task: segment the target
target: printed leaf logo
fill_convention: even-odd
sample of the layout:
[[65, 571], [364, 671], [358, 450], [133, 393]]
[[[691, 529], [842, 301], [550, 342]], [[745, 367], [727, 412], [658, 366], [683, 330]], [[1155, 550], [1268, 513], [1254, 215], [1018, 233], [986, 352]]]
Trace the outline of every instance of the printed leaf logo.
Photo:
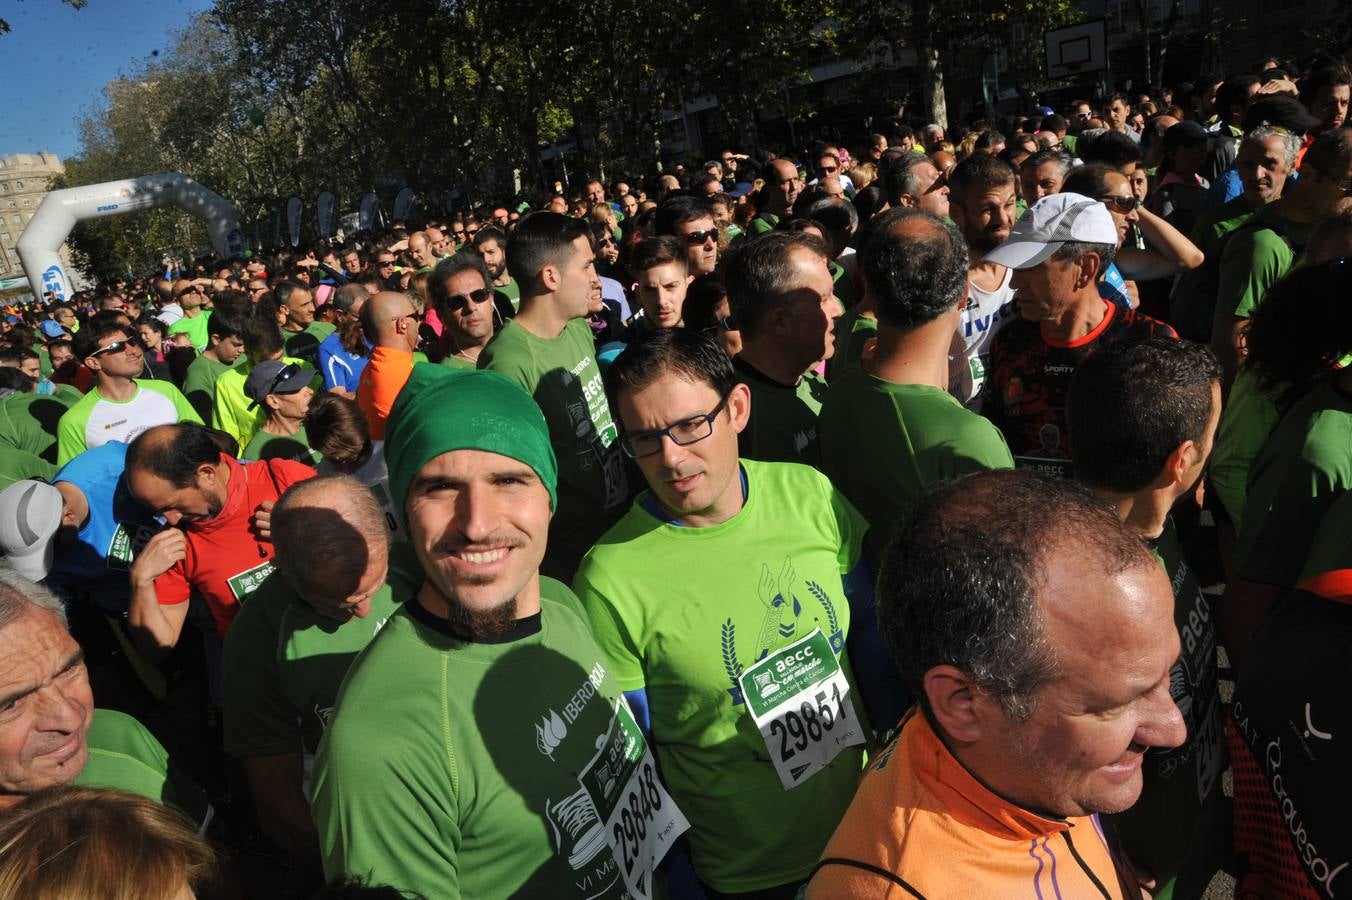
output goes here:
[[566, 725], [556, 712], [550, 709], [548, 716], [544, 717], [541, 723], [536, 724], [536, 744], [539, 751], [553, 761], [552, 753], [559, 747], [567, 733]]

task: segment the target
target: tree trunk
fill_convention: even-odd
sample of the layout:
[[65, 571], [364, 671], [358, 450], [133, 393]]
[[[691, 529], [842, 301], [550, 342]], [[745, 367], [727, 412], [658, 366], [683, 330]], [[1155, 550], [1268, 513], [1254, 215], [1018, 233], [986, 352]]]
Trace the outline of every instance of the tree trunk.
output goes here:
[[912, 41], [918, 56], [924, 81], [923, 104], [926, 122], [938, 124], [947, 132], [948, 122], [943, 67], [938, 48], [934, 47], [931, 19], [933, 15], [930, 0], [917, 0], [913, 6], [912, 14], [913, 18]]
[[1164, 67], [1170, 39], [1176, 29], [1179, 16], [1181, 12], [1181, 0], [1172, 0], [1169, 17], [1161, 34], [1157, 58], [1150, 83], [1156, 85], [1164, 85]]

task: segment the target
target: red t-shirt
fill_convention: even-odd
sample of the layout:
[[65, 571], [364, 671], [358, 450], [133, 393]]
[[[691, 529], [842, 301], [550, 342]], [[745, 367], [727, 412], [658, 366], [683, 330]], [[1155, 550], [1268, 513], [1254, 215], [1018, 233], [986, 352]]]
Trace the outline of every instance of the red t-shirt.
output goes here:
[[291, 484], [316, 476], [313, 468], [295, 461], [280, 459], [243, 463], [222, 455], [230, 471], [226, 502], [218, 515], [207, 521], [188, 524], [183, 528], [187, 541], [185, 557], [156, 579], [155, 585], [158, 602], [163, 606], [186, 602], [193, 589], [203, 596], [217, 625], [218, 634], [223, 636], [238, 611], [240, 602], [272, 572], [273, 544], [269, 541], [261, 541], [251, 529], [251, 518], [263, 502], [276, 501]]

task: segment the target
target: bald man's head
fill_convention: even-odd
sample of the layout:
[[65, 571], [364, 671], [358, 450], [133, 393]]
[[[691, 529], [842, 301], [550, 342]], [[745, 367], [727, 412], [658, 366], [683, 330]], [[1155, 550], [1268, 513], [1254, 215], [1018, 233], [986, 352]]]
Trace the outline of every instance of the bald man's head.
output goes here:
[[276, 564], [284, 580], [317, 613], [340, 621], [368, 615], [371, 597], [383, 585], [388, 569], [388, 533], [384, 516], [369, 488], [349, 475], [329, 475], [308, 479], [290, 487], [273, 508], [271, 525]]
[[419, 267], [427, 267], [433, 265], [435, 261], [432, 254], [431, 242], [427, 233], [419, 230], [408, 237], [408, 247], [416, 262]]
[[361, 308], [358, 316], [367, 339], [377, 346], [408, 352], [415, 350], [419, 340], [416, 310], [411, 300], [405, 294], [389, 291], [376, 292]]

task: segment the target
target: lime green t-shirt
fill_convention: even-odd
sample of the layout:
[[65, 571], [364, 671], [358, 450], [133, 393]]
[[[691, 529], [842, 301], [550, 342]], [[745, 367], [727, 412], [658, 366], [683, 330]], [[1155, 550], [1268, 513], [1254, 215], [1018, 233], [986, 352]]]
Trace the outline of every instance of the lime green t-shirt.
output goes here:
[[421, 581], [421, 571], [392, 564], [386, 583], [371, 597], [369, 615], [341, 622], [316, 612], [275, 572], [248, 599], [226, 634], [222, 669], [224, 704], [224, 741], [227, 752], [240, 757], [283, 755], [300, 751], [310, 755], [316, 751], [333, 712], [341, 683], [352, 661], [365, 648], [398, 608], [398, 602], [411, 594]]
[[211, 310], [203, 310], [198, 316], [190, 318], [185, 315], [168, 326], [166, 334], [170, 336], [181, 333], [187, 334], [193, 346], [199, 353], [206, 348], [209, 342], [209, 323]]
[[577, 599], [561, 583], [542, 579], [540, 616], [522, 620], [497, 642], [465, 642], [412, 598], [405, 602], [352, 664], [316, 759], [312, 806], [327, 878], [351, 876], [440, 900], [491, 898], [622, 898], [626, 893], [602, 825], [581, 780], [610, 726], [621, 694], [594, 641]]
[[1305, 397], [1295, 403], [1278, 424], [1251, 467], [1248, 499], [1235, 550], [1235, 564], [1239, 573], [1250, 581], [1288, 589], [1294, 586], [1305, 563], [1314, 535], [1325, 513], [1352, 483], [1352, 396], [1327, 381], [1314, 387]]
[[586, 556], [574, 582], [604, 656], [621, 690], [647, 689], [652, 738], [668, 789], [691, 823], [688, 839], [699, 878], [722, 893], [753, 891], [806, 878], [852, 798], [864, 755], [860, 746], [845, 748], [827, 768], [786, 792], [741, 695], [738, 679], [746, 666], [818, 629], [828, 638], [853, 687], [854, 679], [844, 647], [852, 620], [841, 577], [858, 563], [867, 523], [821, 473], [803, 465], [742, 461], [747, 481], [747, 500], [739, 514], [716, 526], [693, 528], [668, 523], [648, 510], [646, 492]]
[[[1215, 316], [1250, 318], [1269, 288], [1294, 265], [1297, 257], [1293, 247], [1303, 247], [1312, 229], [1312, 223], [1297, 223], [1273, 213], [1271, 207], [1266, 207], [1248, 220], [1245, 228], [1236, 231], [1226, 240], [1221, 259]], [[1261, 223], [1273, 223], [1282, 233], [1268, 227], [1257, 227]]]
[[[185, 375], [183, 386], [183, 393], [205, 423], [212, 420], [212, 409], [215, 397], [215, 385], [218, 378], [233, 367], [224, 363], [199, 354], [189, 366]], [[235, 359], [238, 364], [247, 358], [242, 354]]]
[[85, 450], [115, 440], [129, 443], [140, 433], [157, 425], [184, 422], [202, 423], [201, 419], [179, 390], [169, 382], [147, 379], [134, 379], [136, 390], [129, 400], [120, 402], [104, 399], [96, 385], [62, 415], [58, 427], [57, 465], [63, 465]]
[[72, 783], [77, 786], [115, 789], [138, 795], [179, 810], [204, 829], [209, 822], [213, 812], [204, 793], [174, 765], [164, 747], [139, 721], [123, 713], [105, 709], [94, 709], [87, 736], [88, 757], [85, 767]]
[[544, 571], [552, 576], [571, 578], [579, 560], [595, 541], [621, 515], [630, 495], [615, 426], [596, 359], [591, 331], [584, 318], [571, 320], [559, 336], [548, 340], [531, 333], [514, 320], [507, 323], [480, 354], [477, 368], [495, 371], [520, 384], [534, 398], [545, 416], [558, 465], [558, 502], [549, 531]]
[[1194, 573], [1184, 556], [1173, 521], [1168, 518], [1162, 535], [1149, 544], [1169, 576], [1174, 592], [1174, 620], [1181, 639], [1181, 652], [1170, 673], [1170, 693], [1188, 728], [1185, 743], [1173, 749], [1150, 748], [1143, 760], [1143, 790], [1134, 807], [1111, 817], [1129, 858], [1157, 881], [1152, 898], [1201, 898], [1212, 878], [1230, 856], [1230, 822], [1220, 776], [1226, 767], [1222, 703], [1218, 692], [1215, 629], [1209, 600], [1203, 595]]
[[322, 341], [335, 332], [336, 326], [316, 319], [299, 332], [282, 331], [285, 342], [285, 353], [289, 356], [301, 359], [312, 368], [316, 366], [318, 346]]
[[1204, 253], [1208, 263], [1181, 274], [1171, 294], [1170, 322], [1182, 336], [1195, 340], [1209, 339], [1212, 329], [1216, 282], [1220, 267], [1211, 263], [1221, 250], [1226, 236], [1254, 216], [1257, 210], [1241, 196], [1228, 202], [1204, 211], [1192, 229], [1190, 240]]
[[[215, 397], [212, 406], [211, 427], [224, 431], [237, 439], [241, 454], [248, 445], [266, 417], [257, 405], [250, 409], [252, 402], [244, 393], [244, 385], [254, 365], [247, 357], [241, 357], [243, 361], [219, 374], [215, 383]], [[303, 360], [283, 355], [282, 362], [292, 364], [305, 365]]]
[[272, 459], [276, 458], [293, 460], [313, 466], [317, 465], [323, 458], [321, 454], [311, 448], [303, 425], [292, 435], [278, 435], [267, 432], [260, 428], [254, 435], [240, 455], [238, 459], [251, 461]]
[[1211, 484], [1236, 530], [1241, 527], [1247, 498], [1250, 468], [1282, 416], [1273, 398], [1261, 390], [1257, 377], [1246, 367], [1240, 368], [1224, 408], [1209, 468]]
[[0, 400], [0, 448], [9, 448], [31, 454], [54, 464], [57, 458], [59, 423], [68, 410], [81, 396], [77, 390], [62, 384], [54, 395], [41, 395], [33, 393], [13, 393]]
[[813, 369], [806, 373], [794, 387], [772, 380], [739, 357], [733, 359], [736, 380], [749, 386], [751, 397], [751, 413], [746, 428], [739, 434], [739, 454], [742, 458], [770, 462], [797, 462], [820, 467], [820, 455], [817, 420], [827, 389], [827, 383]]
[[822, 470], [871, 523], [870, 546], [877, 560], [893, 536], [898, 523], [928, 487], [939, 481], [979, 471], [1015, 466], [1002, 433], [988, 420], [968, 410], [945, 390], [925, 385], [896, 384], [877, 378], [856, 365], [843, 374], [830, 388], [817, 423], [821, 438]]

